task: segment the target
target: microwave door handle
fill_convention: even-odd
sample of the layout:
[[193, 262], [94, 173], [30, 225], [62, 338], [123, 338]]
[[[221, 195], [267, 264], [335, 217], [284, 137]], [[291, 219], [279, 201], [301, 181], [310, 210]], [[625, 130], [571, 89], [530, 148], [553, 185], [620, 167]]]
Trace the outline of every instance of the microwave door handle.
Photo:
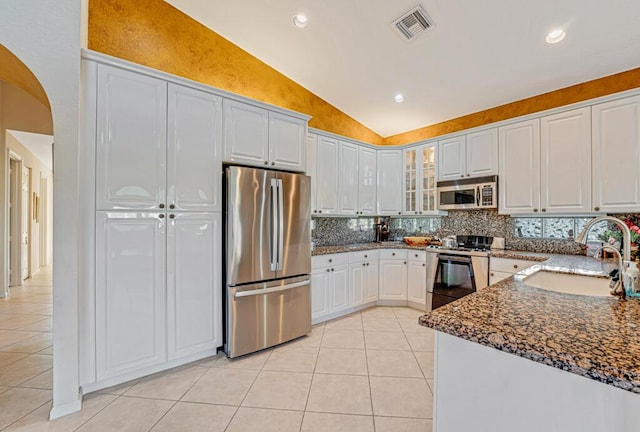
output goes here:
[[478, 207], [481, 207], [480, 196], [480, 186], [477, 186], [476, 189], [476, 203]]

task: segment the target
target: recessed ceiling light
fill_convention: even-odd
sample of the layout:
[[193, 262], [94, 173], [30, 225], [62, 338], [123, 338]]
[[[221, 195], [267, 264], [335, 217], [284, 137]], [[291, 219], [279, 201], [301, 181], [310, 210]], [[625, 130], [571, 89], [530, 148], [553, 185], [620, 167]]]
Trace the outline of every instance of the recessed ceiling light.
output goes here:
[[403, 95], [399, 93], [394, 96], [394, 100], [396, 103], [400, 103], [404, 102], [405, 99]]
[[293, 19], [294, 24], [298, 27], [300, 28], [304, 28], [306, 27], [308, 23], [308, 19], [306, 15], [302, 14], [296, 14]]
[[549, 33], [548, 34], [545, 39], [547, 43], [552, 44], [558, 43], [564, 39], [566, 35], [565, 31], [561, 29], [556, 29]]

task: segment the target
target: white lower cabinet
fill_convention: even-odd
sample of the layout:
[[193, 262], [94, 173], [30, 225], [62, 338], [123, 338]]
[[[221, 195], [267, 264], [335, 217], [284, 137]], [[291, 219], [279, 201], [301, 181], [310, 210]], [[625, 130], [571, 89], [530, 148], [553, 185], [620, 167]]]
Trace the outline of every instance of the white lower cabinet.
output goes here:
[[378, 259], [377, 257], [370, 262], [367, 262], [364, 275], [365, 279], [365, 303], [368, 303], [377, 301], [379, 297], [379, 266]]
[[218, 213], [190, 213], [180, 214], [117, 212], [96, 212], [96, 380], [100, 381], [139, 372], [141, 376], [148, 373], [147, 369], [169, 361], [205, 353], [214, 353], [216, 348], [222, 345], [220, 226], [222, 216]]
[[169, 222], [167, 234], [167, 306], [168, 356], [170, 360], [208, 350], [213, 350], [222, 344], [222, 327], [221, 244], [218, 240], [221, 232], [221, 214], [177, 214]]
[[408, 301], [425, 305], [426, 301], [426, 264], [425, 259], [420, 260], [410, 259], [409, 258], [407, 266], [407, 299]]
[[[312, 272], [311, 280], [312, 314], [312, 321], [315, 323], [323, 321], [333, 316], [338, 312], [346, 309], [350, 307], [349, 265], [345, 263], [342, 264], [338, 263], [329, 267], [317, 267], [318, 257], [314, 257], [311, 261], [315, 261]], [[322, 259], [327, 259], [325, 255]]]
[[336, 312], [348, 308], [350, 304], [348, 269], [348, 265], [342, 264], [330, 268], [330, 276], [331, 274], [330, 286], [332, 293], [330, 306], [333, 312]]
[[407, 251], [399, 249], [397, 250], [380, 250], [380, 257], [379, 284], [379, 300], [407, 300]]

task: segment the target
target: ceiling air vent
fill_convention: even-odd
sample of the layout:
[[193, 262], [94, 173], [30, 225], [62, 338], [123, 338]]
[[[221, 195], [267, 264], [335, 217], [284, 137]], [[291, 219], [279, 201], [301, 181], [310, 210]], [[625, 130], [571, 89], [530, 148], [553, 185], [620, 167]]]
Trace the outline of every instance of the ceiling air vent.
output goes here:
[[412, 40], [421, 33], [432, 28], [434, 24], [427, 15], [423, 8], [419, 5], [404, 14], [399, 19], [395, 20], [393, 24], [397, 31], [401, 34], [404, 39], [408, 41]]

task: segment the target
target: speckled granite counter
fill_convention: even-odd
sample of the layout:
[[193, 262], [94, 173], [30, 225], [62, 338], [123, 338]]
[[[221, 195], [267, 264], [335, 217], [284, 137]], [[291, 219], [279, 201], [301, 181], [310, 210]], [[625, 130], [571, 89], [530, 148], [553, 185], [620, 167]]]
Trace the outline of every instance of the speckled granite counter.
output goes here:
[[[481, 291], [420, 317], [420, 324], [458, 337], [554, 367], [636, 393], [640, 393], [640, 299], [620, 301], [613, 297], [593, 297], [565, 294], [532, 287], [519, 280], [517, 276], [502, 281]], [[551, 271], [593, 275], [605, 275], [615, 265], [610, 261], [601, 261], [582, 256], [533, 254], [506, 251], [491, 253], [497, 257], [536, 260], [542, 262], [522, 272], [531, 273], [539, 269]]]
[[331, 246], [317, 246], [312, 252], [312, 256], [339, 253], [351, 252], [367, 250], [382, 249], [410, 249], [425, 250], [425, 246], [410, 246], [403, 242], [384, 242], [380, 243], [372, 242], [370, 243], [362, 243]]

